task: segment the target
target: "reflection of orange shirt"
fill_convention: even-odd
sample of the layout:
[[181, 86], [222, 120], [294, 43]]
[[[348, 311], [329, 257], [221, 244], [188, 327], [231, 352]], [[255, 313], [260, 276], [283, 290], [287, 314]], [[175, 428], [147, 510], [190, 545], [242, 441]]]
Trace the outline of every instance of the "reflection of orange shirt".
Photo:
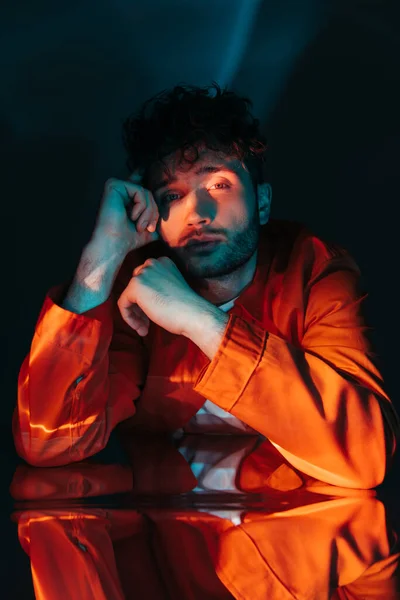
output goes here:
[[[130, 464], [99, 464], [92, 459], [60, 467], [43, 469], [18, 465], [10, 486], [11, 497], [24, 504], [11, 517], [17, 523], [20, 543], [30, 558], [36, 598], [46, 600], [60, 597], [86, 600], [162, 600], [169, 598], [187, 600], [294, 600], [399, 600], [399, 543], [383, 504], [377, 499], [375, 490], [352, 490], [321, 483], [295, 471], [271, 444], [254, 436], [187, 435], [177, 447], [167, 436], [146, 435], [128, 436], [123, 442]], [[99, 495], [107, 497], [107, 508], [99, 504]]]
[[13, 415], [13, 433], [18, 453], [31, 464], [45, 466], [66, 464], [94, 454], [104, 448], [113, 429], [124, 421], [120, 428], [126, 430], [174, 431], [187, 424], [207, 399], [265, 436], [291, 464], [308, 475], [335, 485], [347, 487], [374, 487], [383, 481], [388, 461], [394, 452], [399, 422], [390, 400], [382, 387], [382, 378], [374, 362], [360, 308], [364, 297], [359, 290], [359, 270], [351, 257], [339, 247], [324, 243], [298, 224], [272, 220], [262, 228], [257, 268], [253, 281], [236, 300], [219, 349], [211, 362], [189, 339], [174, 335], [151, 323], [149, 335], [142, 339], [122, 321], [115, 301], [126, 286], [134, 268], [148, 257], [162, 255], [166, 249], [158, 242], [128, 255], [119, 273], [111, 296], [105, 303], [79, 316], [59, 307], [67, 286], [54, 287], [46, 298], [37, 323], [30, 351], [20, 370], [18, 385], [18, 404]]
[[[324, 484], [296, 472], [268, 441], [261, 442], [254, 436], [188, 435], [177, 448], [166, 436], [135, 435], [124, 439], [129, 465], [98, 464], [92, 459], [59, 467], [42, 469], [19, 465], [9, 486], [13, 499], [25, 504], [11, 516], [18, 524], [19, 542], [30, 558], [36, 598], [43, 600], [58, 598], [62, 589], [64, 598], [126, 600], [178, 598], [184, 600], [226, 600], [233, 597], [242, 600], [288, 599], [321, 600], [398, 600], [399, 543], [383, 505], [376, 497], [376, 490], [352, 490]], [[98, 495], [107, 496], [107, 508], [99, 505]], [[223, 479], [230, 484], [219, 487]]]
[[194, 510], [151, 509], [142, 511], [68, 507], [18, 511], [12, 518], [18, 523], [18, 534], [21, 545], [30, 558], [35, 597], [39, 600], [52, 600], [59, 597], [62, 589], [64, 598], [87, 600], [163, 600], [167, 598], [179, 598], [183, 600], [226, 600], [231, 597], [240, 600], [365, 600], [399, 600], [398, 574], [399, 556], [398, 542], [393, 532], [387, 529], [385, 508], [377, 498], [350, 497], [311, 503], [281, 512], [247, 512], [238, 526], [223, 518]]

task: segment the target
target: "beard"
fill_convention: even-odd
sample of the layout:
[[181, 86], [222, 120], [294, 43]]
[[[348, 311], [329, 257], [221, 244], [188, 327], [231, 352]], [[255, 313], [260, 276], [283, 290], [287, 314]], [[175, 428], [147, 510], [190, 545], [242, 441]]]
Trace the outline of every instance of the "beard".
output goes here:
[[256, 204], [252, 217], [244, 228], [238, 228], [231, 232], [228, 238], [227, 242], [221, 242], [213, 249], [204, 253], [196, 254], [182, 248], [178, 249], [170, 248], [171, 257], [178, 267], [188, 282], [199, 280], [206, 280], [220, 278], [231, 274], [239, 269], [248, 262], [258, 248], [260, 233], [260, 223], [258, 209]]

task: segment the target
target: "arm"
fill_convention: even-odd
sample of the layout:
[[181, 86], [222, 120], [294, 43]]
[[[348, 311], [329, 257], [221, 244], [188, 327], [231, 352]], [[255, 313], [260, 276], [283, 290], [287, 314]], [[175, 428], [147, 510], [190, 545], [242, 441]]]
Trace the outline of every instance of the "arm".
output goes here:
[[215, 316], [215, 323], [219, 331], [219, 346], [215, 352], [218, 334], [207, 343], [207, 333], [213, 322], [212, 311], [205, 318], [201, 328], [197, 326], [188, 336], [208, 355], [211, 361], [199, 376], [194, 389], [213, 402], [265, 435], [291, 464], [300, 470], [323, 481], [345, 487], [374, 487], [382, 482], [389, 458], [393, 455], [398, 433], [398, 419], [389, 399], [382, 387], [382, 377], [373, 362], [360, 309], [362, 298], [358, 291], [359, 272], [349, 256], [335, 256], [323, 263], [304, 291], [304, 331], [300, 348], [243, 317], [230, 314], [228, 322]]
[[13, 514], [13, 519], [18, 525], [18, 538], [22, 548], [29, 557], [31, 569], [34, 597], [43, 600], [50, 600], [56, 598], [89, 600], [125, 600], [126, 596], [122, 587], [115, 553], [113, 536], [115, 529], [124, 531], [127, 537], [140, 528], [143, 516], [135, 514], [135, 511], [125, 511], [123, 517], [117, 514], [114, 520], [109, 510], [72, 507], [65, 509], [58, 506], [57, 510], [38, 509], [34, 510], [23, 510]]
[[[13, 416], [13, 435], [18, 454], [33, 466], [58, 466], [81, 460], [100, 451], [107, 443], [111, 432], [117, 424], [133, 415], [135, 411], [134, 403], [140, 394], [146, 371], [146, 354], [142, 339], [121, 320], [116, 301], [124, 286], [125, 266], [120, 269], [126, 255], [97, 246], [98, 242], [90, 242], [83, 252], [76, 276], [65, 297], [64, 285], [52, 288], [46, 298], [36, 326], [30, 350], [21, 367], [18, 380], [18, 401]], [[109, 258], [104, 268], [104, 256]]]

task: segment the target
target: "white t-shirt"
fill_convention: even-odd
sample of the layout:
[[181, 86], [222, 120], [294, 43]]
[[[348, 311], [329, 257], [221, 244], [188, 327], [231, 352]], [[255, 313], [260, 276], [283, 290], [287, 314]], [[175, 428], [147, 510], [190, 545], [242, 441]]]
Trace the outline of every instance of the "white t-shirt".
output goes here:
[[[198, 483], [195, 492], [220, 491], [232, 493], [239, 493], [235, 483], [238, 469], [244, 456], [254, 444], [254, 440], [242, 438], [241, 447], [229, 454], [224, 453], [222, 457], [214, 452], [208, 452], [206, 448], [198, 448], [193, 454], [193, 449], [186, 447], [184, 443], [179, 447], [179, 451], [189, 463]], [[207, 399], [199, 410], [183, 428], [175, 431], [173, 437], [178, 440], [186, 433], [215, 433], [220, 435], [229, 434], [261, 435], [257, 431], [241, 421], [228, 412], [222, 409]], [[212, 511], [207, 508], [206, 512], [230, 520], [235, 525], [240, 525], [242, 510], [235, 510]], [[225, 312], [228, 311], [234, 304], [235, 298], [218, 307]]]

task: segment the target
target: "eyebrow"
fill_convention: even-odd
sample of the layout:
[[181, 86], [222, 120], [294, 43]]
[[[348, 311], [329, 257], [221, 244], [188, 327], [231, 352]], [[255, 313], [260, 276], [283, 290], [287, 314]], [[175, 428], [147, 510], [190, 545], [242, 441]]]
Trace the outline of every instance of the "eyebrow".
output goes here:
[[[227, 171], [237, 176], [239, 175], [237, 171], [232, 168], [222, 164], [223, 165], [204, 165], [198, 168], [195, 172], [196, 175], [199, 175], [209, 173], [216, 173], [222, 171]], [[177, 177], [173, 176], [164, 179], [159, 182], [152, 188], [152, 194], [158, 191], [162, 188], [172, 183], [177, 181]]]

